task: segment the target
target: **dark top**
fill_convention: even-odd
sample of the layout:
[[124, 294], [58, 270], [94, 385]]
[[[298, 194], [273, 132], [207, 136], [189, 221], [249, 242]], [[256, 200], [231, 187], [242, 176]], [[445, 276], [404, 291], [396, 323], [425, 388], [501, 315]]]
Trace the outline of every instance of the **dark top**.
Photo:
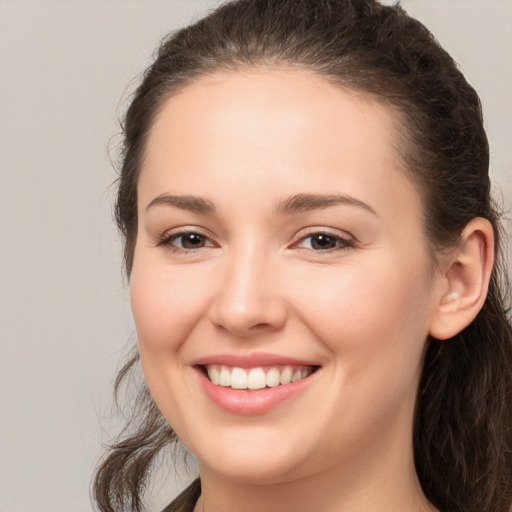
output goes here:
[[193, 512], [195, 505], [201, 494], [201, 484], [199, 478], [195, 480], [165, 508], [162, 512]]

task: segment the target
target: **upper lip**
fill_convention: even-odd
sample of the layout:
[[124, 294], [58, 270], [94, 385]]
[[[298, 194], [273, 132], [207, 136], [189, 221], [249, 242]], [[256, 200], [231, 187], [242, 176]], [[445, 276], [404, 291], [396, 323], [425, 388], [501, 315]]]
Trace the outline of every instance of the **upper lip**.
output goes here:
[[250, 368], [262, 366], [278, 366], [282, 365], [297, 366], [320, 366], [317, 362], [289, 357], [277, 354], [267, 353], [254, 353], [250, 354], [214, 354], [202, 357], [192, 362], [192, 366], [205, 366], [214, 364], [242, 368]]

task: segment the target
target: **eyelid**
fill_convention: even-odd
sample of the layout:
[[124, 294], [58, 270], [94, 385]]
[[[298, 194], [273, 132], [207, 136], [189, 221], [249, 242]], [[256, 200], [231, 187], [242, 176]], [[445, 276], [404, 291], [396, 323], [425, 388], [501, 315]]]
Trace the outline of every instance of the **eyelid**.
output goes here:
[[[333, 229], [319, 226], [314, 226], [305, 228], [296, 233], [288, 247], [293, 249], [300, 250], [322, 254], [349, 249], [354, 247], [357, 243], [356, 239], [350, 234]], [[166, 231], [157, 237], [156, 242], [156, 247], [162, 247], [168, 250], [180, 253], [196, 252], [206, 247], [188, 248], [180, 247], [171, 243], [177, 238], [191, 234], [195, 234], [204, 237], [209, 244], [207, 248], [214, 248], [219, 246], [212, 234], [205, 230], [196, 226], [181, 226]], [[298, 245], [308, 238], [316, 235], [326, 235], [342, 242], [342, 244], [336, 247], [324, 249], [325, 250], [302, 247]]]
[[[295, 235], [290, 245], [291, 248], [300, 250], [300, 249], [321, 254], [330, 252], [343, 250], [355, 247], [357, 244], [357, 240], [351, 235], [345, 232], [343, 232], [331, 228], [327, 228], [319, 226], [314, 226], [300, 231]], [[341, 246], [323, 250], [316, 250], [311, 248], [299, 247], [299, 243], [315, 235], [325, 235], [343, 241], [343, 245]]]
[[195, 252], [205, 247], [199, 247], [195, 249], [188, 249], [177, 246], [172, 243], [174, 240], [185, 235], [195, 234], [203, 237], [212, 244], [206, 247], [218, 247], [218, 243], [215, 242], [212, 234], [196, 226], [181, 226], [166, 231], [157, 237], [156, 246], [175, 252], [182, 253], [191, 252]]

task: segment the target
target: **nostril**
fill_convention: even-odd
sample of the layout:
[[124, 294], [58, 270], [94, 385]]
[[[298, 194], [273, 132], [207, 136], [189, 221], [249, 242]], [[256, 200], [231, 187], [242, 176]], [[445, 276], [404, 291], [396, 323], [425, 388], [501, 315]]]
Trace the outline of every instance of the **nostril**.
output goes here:
[[230, 304], [225, 297], [219, 297], [219, 299], [212, 307], [210, 314], [210, 318], [217, 329], [228, 331], [242, 338], [267, 331], [271, 331], [279, 329], [285, 325], [287, 315], [285, 307], [278, 298], [268, 300], [261, 297], [257, 300], [253, 299], [252, 302], [244, 304]]

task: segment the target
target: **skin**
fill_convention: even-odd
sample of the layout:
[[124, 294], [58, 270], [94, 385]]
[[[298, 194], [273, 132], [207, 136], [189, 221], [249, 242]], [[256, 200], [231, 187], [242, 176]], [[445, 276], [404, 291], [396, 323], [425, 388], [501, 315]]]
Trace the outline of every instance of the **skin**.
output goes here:
[[[370, 98], [340, 89], [309, 72], [276, 69], [217, 74], [199, 79], [166, 102], [150, 132], [138, 188], [139, 224], [131, 282], [131, 297], [143, 368], [153, 398], [177, 434], [199, 460], [203, 494], [196, 508], [208, 512], [287, 511], [360, 512], [432, 510], [421, 491], [414, 468], [411, 437], [415, 399], [427, 337], [439, 324], [439, 306], [449, 291], [446, 275], [436, 270], [423, 235], [421, 195], [402, 170], [402, 164], [391, 142], [396, 120], [388, 109]], [[300, 394], [261, 414], [243, 415], [222, 410], [205, 395], [192, 364], [200, 357], [218, 354], [253, 354], [263, 352], [313, 361], [320, 368]], [[284, 213], [276, 206], [299, 194], [344, 195], [357, 201]], [[201, 197], [215, 206], [215, 214], [152, 201], [164, 195]], [[180, 247], [183, 231], [200, 233], [202, 243], [186, 252]], [[319, 251], [317, 233], [328, 233], [335, 242], [333, 249]]]

